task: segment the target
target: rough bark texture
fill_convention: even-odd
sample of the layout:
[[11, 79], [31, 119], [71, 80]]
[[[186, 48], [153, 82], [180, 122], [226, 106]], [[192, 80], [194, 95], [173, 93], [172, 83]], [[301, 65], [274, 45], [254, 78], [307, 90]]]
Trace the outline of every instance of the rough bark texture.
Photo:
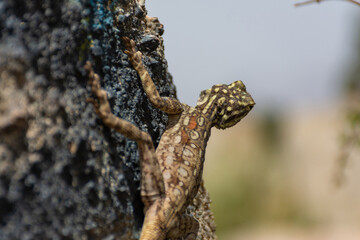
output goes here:
[[[175, 96], [175, 89], [164, 58], [161, 34], [162, 26], [152, 19], [147, 19], [145, 7], [134, 0], [34, 0], [30, 1], [14, 0], [0, 0], [0, 239], [138, 239], [143, 219], [143, 207], [139, 193], [140, 175], [136, 143], [104, 127], [96, 115], [92, 105], [86, 102], [90, 92], [83, 66], [86, 60], [90, 60], [96, 72], [100, 75], [103, 88], [107, 90], [114, 114], [132, 122], [151, 135], [156, 145], [167, 122], [167, 115], [152, 107], [146, 97], [136, 72], [129, 63], [120, 40], [123, 35], [135, 40], [139, 49], [144, 55], [143, 60], [162, 96]], [[214, 228], [206, 191], [205, 204], [196, 201], [204, 211], [197, 214], [206, 216], [211, 223], [207, 234], [213, 234]], [[193, 206], [188, 211], [194, 212]]]

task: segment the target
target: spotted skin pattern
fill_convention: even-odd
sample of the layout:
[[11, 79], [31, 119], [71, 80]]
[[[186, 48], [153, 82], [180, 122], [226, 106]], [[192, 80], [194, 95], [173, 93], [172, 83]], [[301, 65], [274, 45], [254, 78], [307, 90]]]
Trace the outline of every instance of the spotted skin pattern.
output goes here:
[[191, 240], [196, 240], [199, 227], [198, 221], [193, 217], [185, 213], [187, 206], [191, 204], [198, 191], [201, 184], [205, 151], [212, 127], [223, 129], [234, 125], [247, 115], [255, 104], [252, 98], [241, 81], [237, 81], [229, 85], [222, 84], [213, 86], [212, 88], [201, 92], [196, 107], [191, 107], [178, 101], [177, 99], [160, 96], [149, 74], [142, 63], [142, 53], [136, 50], [134, 41], [127, 38], [122, 38], [129, 60], [139, 75], [144, 89], [151, 103], [169, 115], [168, 122], [157, 149], [155, 150], [151, 139], [148, 133], [142, 131], [131, 123], [112, 115], [106, 92], [101, 89], [98, 75], [94, 73], [90, 63], [86, 63], [85, 68], [88, 72], [88, 77], [92, 92], [96, 96], [97, 100], [92, 99], [88, 100], [94, 104], [95, 110], [106, 126], [114, 129], [125, 136], [136, 141], [138, 145], [140, 154], [141, 180], [141, 195], [144, 206], [145, 217], [140, 240], [161, 240], [167, 238], [173, 239], [180, 238]]

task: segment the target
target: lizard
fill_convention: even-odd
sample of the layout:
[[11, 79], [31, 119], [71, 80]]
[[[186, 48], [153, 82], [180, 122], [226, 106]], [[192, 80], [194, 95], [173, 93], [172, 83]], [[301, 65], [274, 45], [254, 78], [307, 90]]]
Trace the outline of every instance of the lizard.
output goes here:
[[106, 91], [101, 88], [99, 75], [95, 73], [90, 62], [86, 62], [84, 67], [87, 72], [88, 80], [92, 93], [97, 99], [91, 98], [87, 100], [94, 105], [95, 111], [106, 126], [137, 142], [140, 158], [141, 179], [140, 184], [141, 198], [144, 205], [144, 212], [145, 216], [139, 240], [157, 240], [181, 238], [189, 240], [196, 240], [199, 222], [192, 216], [185, 213], [186, 208], [195, 197], [202, 182], [202, 175], [204, 162], [205, 150], [212, 128], [224, 129], [233, 126], [248, 114], [255, 104], [242, 81], [238, 80], [228, 85], [224, 84], [218, 84], [209, 89], [202, 91], [195, 107], [187, 105], [174, 98], [160, 96], [151, 78], [142, 61], [142, 53], [136, 50], [135, 42], [124, 36], [122, 40], [125, 47], [125, 51], [131, 64], [138, 74], [145, 92], [152, 105], [168, 114], [168, 121], [156, 150], [149, 134], [131, 123], [112, 114]]

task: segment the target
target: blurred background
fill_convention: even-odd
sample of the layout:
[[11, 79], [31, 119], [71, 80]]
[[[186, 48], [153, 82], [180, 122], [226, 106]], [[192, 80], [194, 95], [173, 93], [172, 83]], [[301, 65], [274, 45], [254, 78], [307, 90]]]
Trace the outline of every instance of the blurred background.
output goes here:
[[164, 37], [166, 57], [177, 88], [178, 98], [189, 105], [195, 105], [199, 92], [218, 83], [230, 83], [236, 80], [243, 80], [257, 104], [250, 114], [238, 125], [225, 131], [213, 130], [207, 150], [204, 174], [205, 183], [213, 201], [212, 208], [216, 218], [218, 239], [275, 240], [321, 240], [351, 240], [360, 239], [360, 85], [360, 7], [344, 1], [331, 1], [294, 8], [296, 1], [284, 0], [271, 1], [267, 0], [248, 1], [228, 0], [219, 1], [211, 0], [167, 0], [148, 0], [146, 4], [149, 16], [156, 16], [165, 27]]

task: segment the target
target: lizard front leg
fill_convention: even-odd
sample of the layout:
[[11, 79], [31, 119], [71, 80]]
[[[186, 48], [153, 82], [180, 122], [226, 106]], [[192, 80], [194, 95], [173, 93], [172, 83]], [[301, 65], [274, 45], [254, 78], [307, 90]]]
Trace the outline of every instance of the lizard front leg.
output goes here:
[[128, 56], [131, 63], [137, 72], [141, 80], [144, 89], [151, 103], [157, 108], [169, 114], [175, 114], [179, 113], [183, 111], [183, 107], [181, 103], [177, 99], [169, 97], [161, 97], [158, 92], [155, 85], [152, 80], [148, 72], [142, 62], [142, 54], [140, 51], [136, 51], [135, 42], [124, 36], [122, 39], [126, 49], [125, 52]]
[[[152, 141], [148, 133], [141, 130], [131, 123], [112, 114], [106, 91], [101, 88], [98, 74], [94, 73], [90, 62], [87, 62], [84, 67], [88, 73], [89, 84], [90, 84], [92, 93], [96, 96], [97, 100], [93, 99], [89, 99], [88, 101], [93, 103], [96, 112], [106, 126], [113, 129], [127, 137], [137, 142], [139, 148], [141, 173], [141, 194], [142, 200], [145, 206], [145, 210], [146, 214], [145, 218], [144, 229], [151, 229], [147, 232], [153, 233], [154, 237], [148, 239], [163, 239], [165, 234], [159, 221], [154, 221], [154, 217], [151, 215], [157, 215], [157, 211], [161, 209], [165, 195], [165, 190], [163, 178]], [[151, 224], [149, 222], [148, 218], [151, 218]], [[149, 225], [156, 225], [154, 227]]]

